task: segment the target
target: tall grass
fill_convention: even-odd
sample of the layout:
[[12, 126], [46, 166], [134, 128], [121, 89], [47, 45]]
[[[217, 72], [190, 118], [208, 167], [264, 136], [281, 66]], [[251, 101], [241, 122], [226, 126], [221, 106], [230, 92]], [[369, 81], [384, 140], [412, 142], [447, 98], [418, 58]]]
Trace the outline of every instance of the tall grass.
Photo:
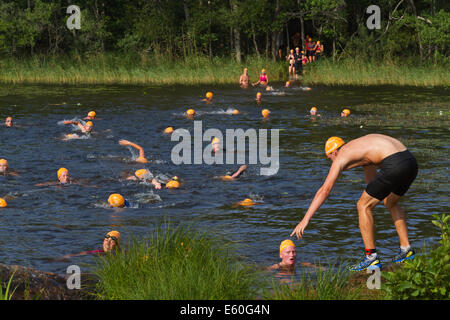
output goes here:
[[409, 65], [405, 63], [388, 61], [382, 62], [370, 62], [357, 58], [355, 59], [347, 59], [337, 62], [333, 62], [332, 59], [323, 59], [311, 64], [307, 65], [304, 79], [305, 83], [312, 85], [383, 85], [416, 86], [450, 86], [450, 71], [448, 67], [437, 65]]
[[10, 294], [10, 288], [12, 280], [14, 276], [15, 271], [11, 276], [9, 280], [5, 289], [5, 292], [3, 292], [3, 289], [1, 285], [0, 286], [0, 300], [11, 300], [13, 295], [15, 291], [15, 288]]
[[260, 279], [255, 268], [246, 263], [242, 263], [233, 255], [230, 247], [219, 240], [185, 227], [173, 228], [166, 224], [148, 238], [131, 240], [125, 252], [121, 251], [99, 258], [94, 274], [98, 275], [97, 295], [99, 299], [158, 299], [164, 300], [197, 299], [205, 300], [214, 299], [251, 299], [256, 297]]
[[[191, 56], [175, 58], [159, 55], [112, 53], [106, 53], [90, 56], [36, 56], [25, 58], [6, 58], [0, 59], [0, 83], [88, 84], [101, 84], [174, 85], [237, 84], [243, 68], [248, 67], [251, 81], [257, 81], [261, 68], [267, 69], [269, 81], [288, 81], [288, 66], [287, 62], [255, 57], [246, 57], [245, 62], [240, 64], [228, 57], [216, 57], [212, 59], [205, 56]], [[303, 81], [305, 85], [400, 85], [423, 86], [448, 86], [450, 82], [450, 72], [448, 67], [432, 65], [426, 66], [413, 66], [396, 62], [368, 62], [362, 59], [355, 58], [333, 62], [332, 59], [322, 59], [306, 66]]]
[[338, 264], [337, 269], [335, 264], [329, 264], [323, 269], [315, 269], [311, 271], [302, 272], [298, 279], [290, 283], [273, 283], [271, 291], [266, 291], [266, 298], [278, 300], [350, 300], [362, 298], [362, 292], [360, 287], [354, 287], [349, 284], [351, 276], [350, 272], [344, 267], [344, 264]]

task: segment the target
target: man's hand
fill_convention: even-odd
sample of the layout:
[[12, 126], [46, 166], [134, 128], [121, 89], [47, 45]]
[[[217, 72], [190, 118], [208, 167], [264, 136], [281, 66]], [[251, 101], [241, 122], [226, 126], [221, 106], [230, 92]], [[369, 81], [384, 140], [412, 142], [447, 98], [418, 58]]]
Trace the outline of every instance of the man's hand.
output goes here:
[[298, 239], [302, 239], [301, 238], [303, 235], [303, 233], [309, 222], [308, 220], [302, 219], [303, 220], [299, 223], [291, 234], [290, 236], [296, 235]]

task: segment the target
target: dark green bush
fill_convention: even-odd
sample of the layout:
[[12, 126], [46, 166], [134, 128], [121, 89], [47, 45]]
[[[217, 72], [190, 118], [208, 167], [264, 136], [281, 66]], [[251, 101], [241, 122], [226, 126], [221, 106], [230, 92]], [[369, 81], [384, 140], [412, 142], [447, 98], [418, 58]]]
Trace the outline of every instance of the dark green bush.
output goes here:
[[383, 275], [386, 279], [386, 283], [384, 287], [387, 299], [429, 299], [438, 300], [450, 298], [450, 247], [448, 222], [450, 218], [450, 215], [442, 214], [441, 216], [433, 215], [436, 219], [432, 221], [434, 225], [438, 226], [441, 230], [441, 237], [440, 246], [423, 255], [417, 256], [413, 261], [405, 262], [403, 268], [394, 272], [383, 273]]

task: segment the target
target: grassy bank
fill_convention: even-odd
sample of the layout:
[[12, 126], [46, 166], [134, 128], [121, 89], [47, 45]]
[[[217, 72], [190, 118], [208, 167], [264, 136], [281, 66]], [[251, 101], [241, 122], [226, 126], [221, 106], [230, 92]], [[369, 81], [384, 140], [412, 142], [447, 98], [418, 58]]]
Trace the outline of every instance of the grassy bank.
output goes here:
[[284, 277], [280, 280], [263, 271], [262, 267], [251, 264], [243, 257], [237, 256], [233, 248], [224, 241], [186, 227], [173, 228], [166, 224], [148, 238], [131, 240], [126, 249], [98, 258], [94, 272], [99, 280], [93, 294], [99, 299], [202, 300], [251, 300], [255, 299], [280, 300], [311, 300], [406, 299], [449, 299], [449, 267], [449, 223], [450, 215], [434, 215], [433, 224], [441, 229], [442, 240], [439, 247], [421, 252], [414, 260], [404, 263], [404, 267], [392, 266], [382, 272], [381, 290], [368, 289], [367, 283], [369, 275], [365, 272], [351, 273], [345, 269], [346, 263], [339, 263], [337, 269], [333, 263], [329, 263], [323, 268], [316, 268], [293, 278]]
[[231, 254], [230, 247], [218, 239], [209, 236], [186, 228], [171, 228], [166, 225], [148, 238], [131, 241], [127, 247], [126, 252], [120, 252], [100, 258], [95, 273], [100, 280], [97, 289], [97, 295], [99, 299], [150, 299], [173, 300], [192, 299], [196, 300], [221, 299], [229, 300], [236, 299], [254, 299], [257, 294], [256, 290], [260, 287], [258, 274], [252, 266], [241, 261]]
[[[270, 59], [259, 59], [255, 57], [248, 57], [244, 63], [240, 64], [229, 58], [215, 58], [211, 61], [208, 57], [197, 56], [175, 59], [170, 59], [164, 56], [134, 55], [116, 54], [108, 53], [103, 55], [66, 57], [60, 56], [54, 57], [44, 56], [19, 59], [15, 58], [6, 58], [0, 59], [0, 83], [37, 83], [60, 84], [155, 84], [159, 85], [192, 84], [196, 85], [207, 84], [236, 84], [244, 66], [248, 68], [251, 81], [256, 81], [262, 67], [267, 70], [270, 81], [286, 81], [288, 77], [287, 62], [275, 62]], [[330, 59], [323, 59], [314, 64], [305, 67], [304, 85], [392, 85], [431, 86], [450, 86], [450, 73], [449, 68], [442, 66], [412, 66], [389, 62], [379, 63], [368, 63], [362, 60], [343, 60], [335, 63]]]

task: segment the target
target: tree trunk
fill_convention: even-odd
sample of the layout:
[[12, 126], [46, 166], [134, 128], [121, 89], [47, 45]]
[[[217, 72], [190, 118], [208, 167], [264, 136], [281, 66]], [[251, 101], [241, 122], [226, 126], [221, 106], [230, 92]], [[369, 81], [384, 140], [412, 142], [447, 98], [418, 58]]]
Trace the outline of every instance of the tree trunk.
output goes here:
[[266, 35], [266, 43], [265, 56], [266, 60], [268, 59], [269, 49], [269, 34], [267, 30]]
[[253, 43], [258, 59], [260, 59], [261, 58], [257, 43], [256, 38], [254, 27], [253, 21], [251, 25], [252, 31], [252, 37]]
[[236, 52], [236, 61], [240, 63], [241, 61], [241, 54], [240, 37], [240, 33], [238, 29], [236, 28], [234, 28], [234, 44]]
[[183, 0], [183, 4], [185, 17], [186, 22], [189, 22], [190, 18], [189, 11], [188, 7], [187, 2], [186, 0]]

